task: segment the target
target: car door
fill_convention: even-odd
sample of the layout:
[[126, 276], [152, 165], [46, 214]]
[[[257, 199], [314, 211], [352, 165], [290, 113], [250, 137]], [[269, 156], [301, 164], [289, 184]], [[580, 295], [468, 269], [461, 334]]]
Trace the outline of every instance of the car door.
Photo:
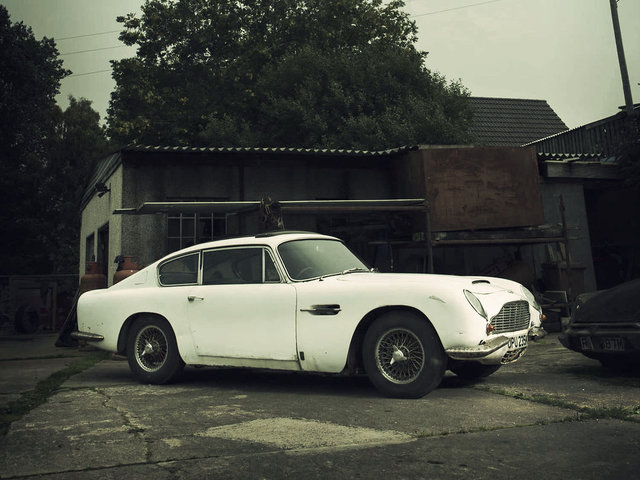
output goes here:
[[297, 359], [295, 326], [296, 296], [293, 286], [283, 282], [269, 250], [265, 247], [249, 246], [207, 250], [202, 253], [202, 284], [191, 287], [188, 298], [188, 315], [194, 342], [198, 355], [205, 356], [257, 360], [261, 359], [291, 361]]

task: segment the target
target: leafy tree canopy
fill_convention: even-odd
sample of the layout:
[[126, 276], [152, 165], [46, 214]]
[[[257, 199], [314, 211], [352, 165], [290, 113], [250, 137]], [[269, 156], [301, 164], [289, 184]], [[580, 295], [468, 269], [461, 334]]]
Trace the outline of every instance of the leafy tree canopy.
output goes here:
[[379, 149], [408, 144], [465, 142], [470, 113], [466, 100], [468, 93], [460, 83], [449, 83], [442, 77], [429, 71], [424, 64], [426, 53], [415, 50], [417, 27], [401, 9], [405, 3], [396, 0], [383, 4], [381, 0], [208, 0], [146, 0], [139, 18], [132, 14], [118, 19], [125, 26], [120, 38], [125, 44], [138, 46], [137, 57], [113, 62], [116, 89], [112, 94], [108, 121], [110, 137], [120, 143], [234, 146], [287, 146]]
[[20, 22], [13, 24], [5, 7], [0, 5], [0, 163], [3, 171], [0, 177], [0, 230], [2, 234], [0, 248], [0, 274], [21, 274], [74, 273], [77, 269], [80, 195], [93, 164], [90, 160], [106, 150], [105, 130], [99, 125], [99, 114], [92, 109], [89, 100], [70, 98], [70, 106], [63, 112], [55, 103], [61, 80], [70, 73], [62, 67], [54, 41], [46, 38], [36, 40], [31, 29]]
[[52, 111], [51, 133], [47, 149], [48, 153], [45, 172], [40, 189], [42, 201], [42, 221], [43, 233], [42, 242], [47, 244], [48, 262], [54, 272], [76, 272], [79, 254], [80, 214], [80, 207], [82, 196], [95, 167], [97, 159], [109, 151], [110, 147], [106, 139], [105, 129], [99, 124], [100, 116], [91, 106], [91, 101], [83, 98], [78, 100], [70, 95], [69, 106], [63, 111], [56, 105]]
[[53, 39], [36, 40], [30, 27], [26, 26], [21, 22], [12, 25], [8, 12], [5, 7], [0, 5], [0, 145], [3, 161], [12, 161], [14, 167], [24, 167], [30, 156], [42, 153], [43, 142], [46, 135], [45, 129], [51, 108], [55, 105], [55, 95], [59, 92], [60, 81], [71, 72], [62, 68], [62, 61], [58, 57], [58, 53]]

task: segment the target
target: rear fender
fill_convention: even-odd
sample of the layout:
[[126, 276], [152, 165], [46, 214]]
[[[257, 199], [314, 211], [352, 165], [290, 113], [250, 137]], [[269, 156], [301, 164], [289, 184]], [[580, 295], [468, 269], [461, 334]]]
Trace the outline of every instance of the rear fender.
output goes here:
[[[132, 315], [126, 319], [122, 326], [118, 337], [117, 348], [117, 353], [120, 355], [127, 356], [127, 340], [132, 326], [137, 319], [143, 317], [156, 317], [161, 319], [168, 320], [162, 316], [158, 314], [146, 312], [141, 312]], [[169, 323], [173, 331], [173, 328], [169, 322]], [[174, 338], [175, 336], [175, 330], [174, 333]]]

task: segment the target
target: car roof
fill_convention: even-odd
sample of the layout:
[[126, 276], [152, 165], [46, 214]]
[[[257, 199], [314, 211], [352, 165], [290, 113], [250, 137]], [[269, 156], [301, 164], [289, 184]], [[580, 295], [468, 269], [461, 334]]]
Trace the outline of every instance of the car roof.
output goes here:
[[236, 237], [217, 240], [197, 244], [171, 253], [164, 257], [161, 261], [188, 253], [205, 249], [225, 247], [241, 246], [260, 245], [270, 246], [275, 249], [280, 244], [294, 240], [307, 239], [319, 239], [340, 240], [335, 237], [325, 235], [311, 232], [297, 231], [275, 231], [273, 232], [266, 232], [251, 236]]

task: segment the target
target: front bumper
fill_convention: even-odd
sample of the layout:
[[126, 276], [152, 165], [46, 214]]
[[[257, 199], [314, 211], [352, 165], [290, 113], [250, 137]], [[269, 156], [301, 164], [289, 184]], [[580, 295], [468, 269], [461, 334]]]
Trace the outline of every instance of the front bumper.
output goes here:
[[[558, 338], [561, 344], [567, 348], [587, 355], [605, 353], [610, 354], [612, 353], [622, 355], [636, 355], [640, 354], [640, 323], [636, 322], [612, 323], [614, 322], [600, 323], [570, 323], [566, 329]], [[605, 339], [612, 339], [619, 338], [624, 342], [624, 350], [613, 352], [605, 347], [606, 342]], [[583, 348], [587, 344], [592, 348]], [[589, 341], [582, 341], [588, 337]]]
[[505, 364], [513, 362], [522, 356], [526, 350], [526, 343], [521, 347], [510, 349], [510, 343], [513, 343], [514, 339], [520, 337], [527, 336], [526, 331], [518, 335], [510, 336], [501, 335], [493, 337], [476, 346], [454, 347], [445, 350], [447, 355], [454, 360], [469, 361], [477, 361], [484, 364]]
[[88, 332], [75, 331], [71, 333], [71, 337], [78, 340], [82, 340], [90, 342], [100, 342], [104, 340], [104, 336]]
[[447, 355], [453, 359], [458, 360], [474, 360], [486, 357], [507, 346], [510, 337], [502, 336], [492, 338], [483, 344], [470, 347], [454, 347], [446, 350]]

